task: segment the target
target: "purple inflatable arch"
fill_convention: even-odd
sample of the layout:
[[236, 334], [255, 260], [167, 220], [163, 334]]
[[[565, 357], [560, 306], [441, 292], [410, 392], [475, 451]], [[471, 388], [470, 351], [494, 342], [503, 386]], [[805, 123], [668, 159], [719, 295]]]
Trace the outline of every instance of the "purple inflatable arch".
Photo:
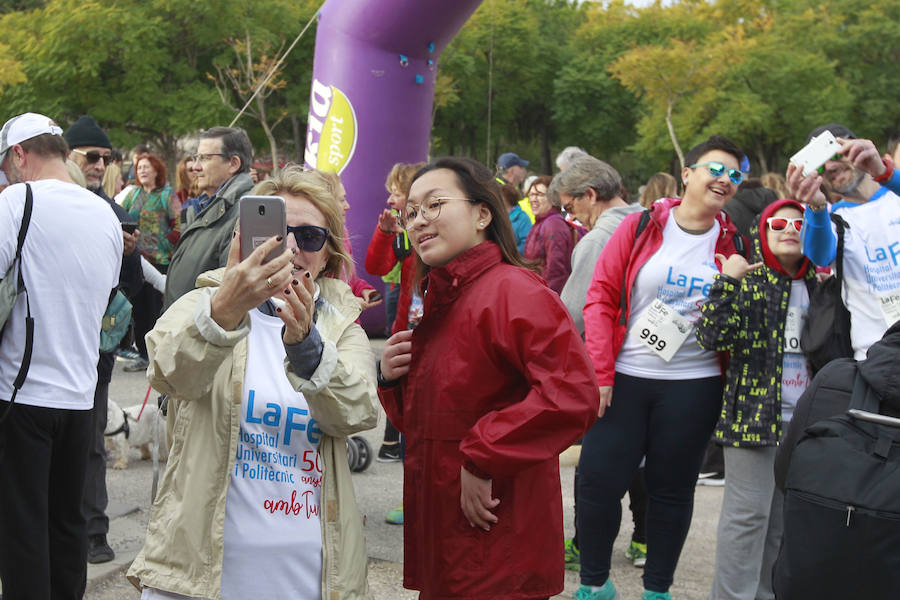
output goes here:
[[[363, 264], [367, 247], [379, 215], [386, 206], [385, 178], [394, 163], [426, 161], [428, 151], [437, 62], [442, 51], [480, 4], [477, 0], [327, 0], [319, 14], [305, 154], [306, 167], [340, 173], [350, 205], [348, 224], [359, 274], [381, 290], [382, 280], [365, 272]], [[363, 324], [370, 333], [383, 331], [385, 321], [385, 310], [380, 306], [363, 313]]]

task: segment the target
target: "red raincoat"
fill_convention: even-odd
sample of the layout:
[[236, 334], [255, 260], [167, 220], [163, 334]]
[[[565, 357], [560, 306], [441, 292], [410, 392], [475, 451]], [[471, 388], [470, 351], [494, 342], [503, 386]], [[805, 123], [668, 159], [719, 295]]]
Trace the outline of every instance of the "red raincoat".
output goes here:
[[[428, 274], [423, 320], [413, 333], [411, 371], [395, 385], [381, 387], [378, 393], [392, 423], [407, 436], [404, 476], [404, 587], [421, 590], [421, 599], [530, 599], [554, 595], [563, 589], [563, 527], [558, 454], [585, 433], [595, 421], [599, 407], [598, 387], [590, 361], [571, 319], [560, 300], [534, 273], [502, 262], [498, 246], [487, 241]], [[493, 496], [501, 501], [494, 511], [499, 520], [488, 533], [469, 525], [460, 507], [460, 469], [463, 465], [475, 475], [492, 479]]]

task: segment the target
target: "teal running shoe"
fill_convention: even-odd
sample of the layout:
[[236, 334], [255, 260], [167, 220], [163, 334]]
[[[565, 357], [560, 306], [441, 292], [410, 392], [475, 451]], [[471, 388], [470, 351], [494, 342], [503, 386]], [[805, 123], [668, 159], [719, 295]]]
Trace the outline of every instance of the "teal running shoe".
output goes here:
[[598, 591], [591, 591], [591, 586], [581, 585], [574, 596], [575, 600], [615, 600], [618, 596], [615, 588], [609, 578], [604, 585]]

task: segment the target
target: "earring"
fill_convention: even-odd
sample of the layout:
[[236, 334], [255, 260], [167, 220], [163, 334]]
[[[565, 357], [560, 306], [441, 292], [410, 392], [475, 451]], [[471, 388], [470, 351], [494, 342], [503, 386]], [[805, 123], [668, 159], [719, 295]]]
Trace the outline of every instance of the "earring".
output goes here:
[[484, 222], [480, 222], [479, 224], [481, 227], [485, 227], [485, 223]]

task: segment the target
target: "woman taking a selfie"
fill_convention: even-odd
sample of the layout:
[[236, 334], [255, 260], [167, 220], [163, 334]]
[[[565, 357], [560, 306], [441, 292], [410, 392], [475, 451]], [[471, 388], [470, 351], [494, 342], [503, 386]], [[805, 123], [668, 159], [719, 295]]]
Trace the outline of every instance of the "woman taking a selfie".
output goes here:
[[127, 573], [146, 599], [219, 598], [330, 598], [338, 589], [342, 599], [366, 598], [366, 554], [361, 519], [355, 503], [344, 438], [376, 424], [374, 359], [365, 333], [355, 322], [361, 306], [339, 274], [347, 267], [342, 212], [321, 173], [292, 165], [254, 188], [257, 195], [279, 195], [286, 201], [287, 249], [266, 263], [263, 259], [280, 245], [281, 235], [270, 238], [241, 262], [240, 237], [235, 233], [226, 267], [202, 275], [197, 288], [172, 304], [148, 336], [150, 355], [149, 379], [154, 388], [170, 395], [176, 409], [168, 466], [152, 508], [145, 545]]
[[420, 598], [523, 599], [546, 598], [563, 590], [563, 555], [548, 550], [562, 547], [563, 537], [558, 455], [590, 426], [597, 414], [597, 387], [587, 355], [561, 300], [538, 276], [522, 267], [507, 212], [491, 172], [474, 160], [449, 157], [436, 160], [419, 171], [413, 181], [404, 213], [404, 226], [418, 255], [418, 286], [424, 297], [424, 315], [416, 329], [397, 332], [388, 340], [382, 360], [379, 394], [389, 418], [407, 438], [404, 478], [404, 587], [420, 590]]
[[585, 339], [600, 386], [601, 401], [600, 416], [584, 439], [579, 464], [578, 526], [581, 557], [581, 585], [575, 597], [581, 600], [612, 600], [617, 594], [609, 577], [612, 548], [621, 520], [621, 500], [642, 460], [646, 456], [645, 478], [649, 497], [647, 516], [647, 559], [644, 571], [644, 600], [670, 600], [669, 589], [691, 520], [695, 484], [704, 454], [722, 405], [722, 375], [717, 354], [699, 347], [693, 328], [719, 269], [715, 255], [731, 256], [740, 237], [722, 209], [744, 177], [739, 167], [743, 152], [727, 139], [715, 135], [689, 151], [681, 174], [684, 187], [683, 199], [663, 199], [652, 204], [649, 210], [627, 216], [600, 254], [584, 307]]

